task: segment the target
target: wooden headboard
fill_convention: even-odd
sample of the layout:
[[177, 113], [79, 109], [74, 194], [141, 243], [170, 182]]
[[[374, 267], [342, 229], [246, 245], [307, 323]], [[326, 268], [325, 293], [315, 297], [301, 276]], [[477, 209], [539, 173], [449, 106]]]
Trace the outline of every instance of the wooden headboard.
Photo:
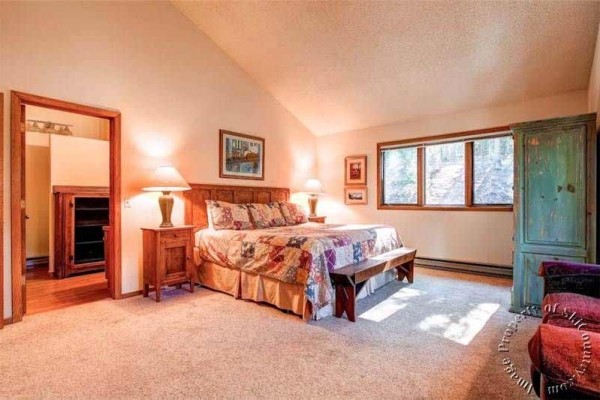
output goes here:
[[196, 229], [202, 229], [208, 227], [208, 221], [206, 205], [206, 200], [214, 200], [223, 201], [236, 204], [253, 203], [268, 203], [274, 201], [289, 201], [290, 194], [290, 190], [286, 188], [257, 187], [249, 186], [212, 185], [203, 184], [190, 184], [191, 190], [184, 192], [185, 208], [185, 225], [194, 225]]

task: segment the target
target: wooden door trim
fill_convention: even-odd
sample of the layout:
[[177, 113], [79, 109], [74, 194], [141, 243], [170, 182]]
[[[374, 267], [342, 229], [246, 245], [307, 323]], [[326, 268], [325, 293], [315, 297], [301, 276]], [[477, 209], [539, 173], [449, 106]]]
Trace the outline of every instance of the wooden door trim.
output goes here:
[[24, 246], [23, 223], [21, 209], [21, 200], [23, 193], [23, 186], [25, 179], [24, 172], [21, 167], [25, 151], [22, 139], [25, 130], [20, 124], [22, 113], [21, 107], [27, 105], [47, 108], [105, 119], [109, 120], [110, 141], [109, 146], [109, 165], [110, 201], [109, 222], [112, 228], [110, 231], [112, 247], [110, 251], [112, 263], [112, 272], [111, 281], [114, 282], [110, 296], [115, 299], [122, 299], [121, 288], [121, 281], [122, 277], [121, 268], [121, 113], [117, 110], [79, 104], [11, 90], [11, 252], [12, 298], [12, 322], [18, 322], [22, 320], [25, 306], [22, 291], [24, 284], [21, 271], [22, 265], [25, 259]]
[[76, 194], [79, 196], [83, 196], [88, 193], [91, 196], [95, 196], [99, 194], [109, 194], [109, 188], [102, 186], [73, 186], [57, 185], [53, 185], [52, 188], [52, 194], [61, 193], [65, 193]]
[[[4, 325], [4, 281], [3, 277], [4, 273], [4, 246], [3, 248], [4, 240], [4, 190], [0, 191], [0, 329], [2, 329]], [[4, 188], [4, 110], [4, 93], [0, 92], [0, 182], [2, 182], [2, 187]]]

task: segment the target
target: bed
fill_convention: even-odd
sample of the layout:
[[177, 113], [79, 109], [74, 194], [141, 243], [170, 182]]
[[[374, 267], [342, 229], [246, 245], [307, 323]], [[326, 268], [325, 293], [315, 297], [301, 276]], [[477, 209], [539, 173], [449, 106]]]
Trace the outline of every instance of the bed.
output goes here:
[[[313, 318], [318, 319], [331, 315], [334, 293], [329, 273], [337, 269], [402, 247], [402, 243], [393, 227], [382, 225], [339, 225], [312, 223], [264, 229], [244, 230], [215, 230], [208, 227], [206, 200], [217, 200], [235, 204], [254, 203], [265, 203], [289, 200], [289, 189], [235, 186], [191, 184], [192, 190], [185, 193], [185, 212], [186, 224], [195, 225], [194, 259], [196, 267], [196, 279], [202, 285], [242, 299], [268, 303], [301, 316], [305, 319]], [[363, 296], [396, 278], [396, 271], [391, 269], [369, 280], [366, 284]]]

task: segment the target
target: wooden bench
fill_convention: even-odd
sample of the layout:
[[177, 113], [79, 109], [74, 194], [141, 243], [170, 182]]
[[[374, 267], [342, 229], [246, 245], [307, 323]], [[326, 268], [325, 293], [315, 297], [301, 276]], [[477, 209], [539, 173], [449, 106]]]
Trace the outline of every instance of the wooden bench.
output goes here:
[[398, 280], [401, 281], [406, 277], [409, 283], [413, 283], [414, 275], [414, 261], [416, 254], [416, 249], [404, 247], [337, 269], [329, 273], [336, 289], [336, 302], [334, 315], [339, 318], [346, 312], [348, 319], [354, 323], [356, 320], [356, 296], [362, 289], [369, 279], [385, 271], [395, 268], [398, 273]]

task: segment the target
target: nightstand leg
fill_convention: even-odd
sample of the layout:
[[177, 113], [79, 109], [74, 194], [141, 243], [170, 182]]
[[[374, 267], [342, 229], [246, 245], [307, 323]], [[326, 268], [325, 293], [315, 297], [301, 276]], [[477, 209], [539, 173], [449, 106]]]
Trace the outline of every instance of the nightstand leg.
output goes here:
[[190, 292], [193, 293], [194, 293], [195, 287], [194, 280], [192, 279], [190, 279]]
[[143, 289], [143, 297], [148, 297], [149, 288], [149, 284], [145, 283], [144, 282]]
[[160, 285], [157, 285], [155, 290], [156, 294], [156, 302], [160, 302], [161, 289]]

